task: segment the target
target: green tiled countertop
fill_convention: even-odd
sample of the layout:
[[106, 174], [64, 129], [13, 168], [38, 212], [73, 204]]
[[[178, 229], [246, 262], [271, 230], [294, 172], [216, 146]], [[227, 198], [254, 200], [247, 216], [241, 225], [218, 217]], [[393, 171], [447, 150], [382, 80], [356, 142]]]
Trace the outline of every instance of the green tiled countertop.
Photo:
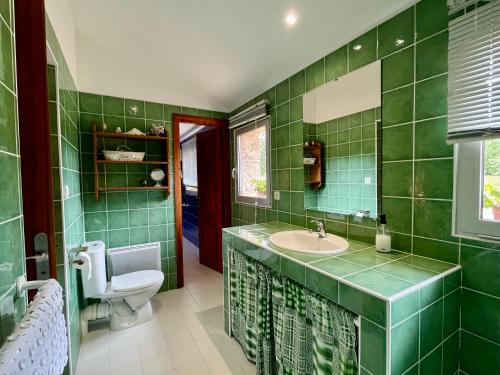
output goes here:
[[331, 256], [311, 255], [281, 250], [270, 245], [268, 239], [271, 234], [281, 231], [303, 229], [299, 227], [279, 222], [268, 223], [226, 228], [223, 232], [224, 287], [224, 308], [226, 333], [230, 334], [230, 308], [229, 257], [230, 251], [239, 251], [355, 313], [359, 315], [359, 335], [360, 339], [359, 360], [360, 373], [375, 375], [397, 375], [415, 373], [427, 374], [433, 373], [454, 374], [458, 368], [457, 360], [460, 314], [460, 290], [461, 266], [397, 251], [379, 254], [371, 244], [349, 240], [349, 249], [342, 254]]
[[[424, 287], [461, 269], [458, 265], [397, 251], [392, 251], [388, 253], [378, 253], [373, 245], [356, 241], [349, 240], [349, 248], [346, 252], [336, 255], [312, 255], [290, 251], [284, 251], [269, 244], [268, 239], [271, 234], [287, 230], [305, 229], [293, 225], [277, 222], [227, 228], [223, 230], [257, 247], [256, 248], [246, 245], [244, 249], [233, 243], [233, 247], [238, 250], [243, 250], [248, 255], [258, 260], [263, 260], [262, 248], [280, 256], [280, 271], [297, 281], [305, 284], [310, 269], [327, 276], [339, 282], [386, 301], [393, 301]], [[252, 256], [252, 250], [256, 253]]]

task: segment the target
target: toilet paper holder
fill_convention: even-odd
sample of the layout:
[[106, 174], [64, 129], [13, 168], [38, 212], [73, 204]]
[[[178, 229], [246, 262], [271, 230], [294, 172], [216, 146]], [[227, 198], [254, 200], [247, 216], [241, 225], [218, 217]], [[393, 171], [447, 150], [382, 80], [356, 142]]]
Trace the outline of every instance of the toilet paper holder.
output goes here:
[[[78, 255], [78, 254], [82, 252], [86, 252], [88, 249], [88, 247], [87, 246], [83, 246], [81, 247], [80, 247], [73, 249], [73, 258]], [[83, 260], [79, 259], [77, 260], [73, 260], [72, 263], [78, 265], [83, 265]]]
[[[73, 266], [74, 267], [81, 270], [83, 269], [85, 264], [87, 264], [88, 272], [87, 278], [90, 279], [92, 276], [92, 265], [90, 255], [87, 253], [88, 247], [84, 246], [85, 247], [80, 247], [73, 250], [73, 258], [71, 262]], [[75, 258], [79, 258], [80, 259], [75, 259]]]

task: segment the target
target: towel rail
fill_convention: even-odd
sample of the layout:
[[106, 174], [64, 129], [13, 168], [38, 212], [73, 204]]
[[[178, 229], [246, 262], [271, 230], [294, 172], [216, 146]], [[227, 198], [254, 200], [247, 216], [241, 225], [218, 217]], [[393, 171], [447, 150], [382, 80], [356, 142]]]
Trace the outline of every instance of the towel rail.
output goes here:
[[33, 300], [28, 306], [25, 314], [15, 327], [11, 335], [6, 340], [0, 351], [0, 375], [6, 375], [58, 375], [62, 374], [68, 360], [68, 342], [65, 318], [63, 312], [64, 303], [63, 298], [63, 290], [57, 281], [53, 279], [41, 281], [26, 281], [24, 277], [19, 277], [16, 283], [18, 296], [23, 297], [26, 291], [32, 289], [39, 289]]

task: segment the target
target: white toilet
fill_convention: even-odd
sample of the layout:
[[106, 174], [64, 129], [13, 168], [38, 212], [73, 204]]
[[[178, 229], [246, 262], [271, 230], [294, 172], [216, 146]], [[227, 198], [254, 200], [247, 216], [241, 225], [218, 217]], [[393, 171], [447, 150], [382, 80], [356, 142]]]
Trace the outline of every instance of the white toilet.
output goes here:
[[[164, 279], [164, 274], [160, 270], [160, 243], [155, 243], [130, 247], [119, 251], [112, 252], [108, 255], [109, 269], [111, 276], [109, 283], [106, 277], [106, 261], [105, 246], [102, 241], [94, 241], [83, 244], [90, 259], [91, 266], [81, 269], [83, 289], [85, 298], [92, 298], [101, 299], [102, 303], [88, 306], [81, 313], [82, 333], [86, 334], [88, 321], [110, 317], [110, 329], [116, 331], [138, 325], [152, 319], [153, 313], [150, 299], [159, 291]], [[139, 271], [130, 272], [131, 269], [139, 269]]]

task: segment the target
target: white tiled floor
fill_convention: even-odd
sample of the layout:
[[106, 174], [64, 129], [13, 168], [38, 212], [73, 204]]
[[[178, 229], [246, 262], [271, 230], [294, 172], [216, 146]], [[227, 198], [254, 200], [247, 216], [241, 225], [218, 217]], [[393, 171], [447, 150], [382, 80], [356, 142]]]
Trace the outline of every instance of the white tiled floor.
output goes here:
[[220, 375], [232, 374], [245, 375], [255, 374], [255, 366], [248, 362], [236, 341], [225, 334], [223, 326], [223, 276], [199, 264], [197, 248], [187, 241], [184, 242], [185, 276], [185, 288], [159, 293], [154, 299], [155, 316], [152, 321], [124, 331], [112, 332], [104, 325], [93, 330], [83, 339], [76, 375], [158, 375], [162, 374], [195, 375], [215, 374]]

